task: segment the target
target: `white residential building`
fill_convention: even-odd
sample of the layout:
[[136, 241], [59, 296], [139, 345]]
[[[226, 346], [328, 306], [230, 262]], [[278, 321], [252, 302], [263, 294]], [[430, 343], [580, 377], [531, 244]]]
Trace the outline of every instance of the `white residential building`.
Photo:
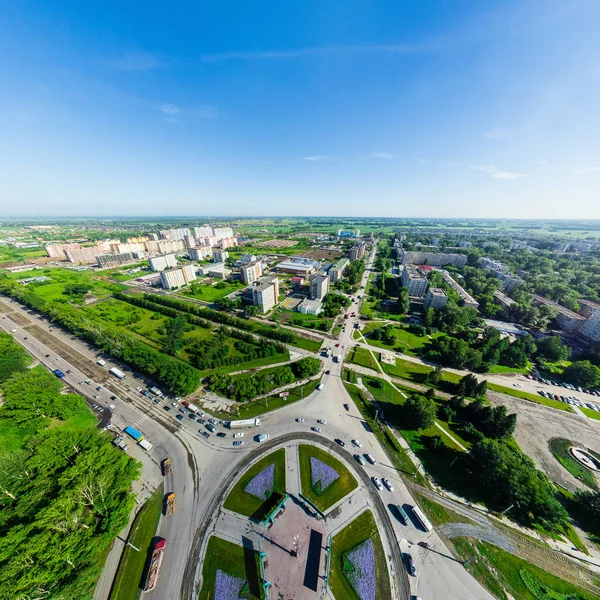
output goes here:
[[252, 283], [257, 280], [262, 276], [263, 269], [262, 268], [262, 263], [259, 261], [254, 261], [256, 262], [249, 263], [241, 267], [241, 278], [242, 282], [248, 284]]
[[188, 248], [192, 248], [196, 247], [196, 241], [194, 237], [192, 236], [186, 236], [184, 240], [187, 247]]
[[221, 250], [222, 251], [216, 250], [213, 253], [213, 258], [214, 262], [219, 262], [224, 263], [229, 257], [229, 252]]
[[402, 285], [408, 289], [409, 296], [418, 297], [423, 297], [427, 291], [428, 285], [427, 278], [411, 265], [405, 265], [402, 273], [401, 280]]
[[198, 227], [194, 227], [194, 237], [197, 238], [211, 237], [213, 236], [213, 232], [212, 227], [208, 225], [203, 225], [205, 226]]
[[442, 273], [443, 278], [446, 283], [459, 294], [462, 300], [464, 306], [468, 307], [479, 308], [479, 303], [460, 285], [454, 280], [448, 272], [444, 270]]
[[195, 265], [188, 264], [183, 266], [180, 268], [165, 270], [161, 272], [160, 277], [161, 283], [165, 289], [171, 290], [172, 289], [179, 288], [186, 285], [197, 278]]
[[215, 238], [219, 241], [225, 238], [233, 238], [233, 229], [230, 227], [218, 227], [213, 229], [213, 234]]
[[211, 247], [205, 246], [201, 246], [194, 248], [190, 248], [188, 251], [188, 257], [192, 260], [203, 260], [212, 256], [213, 252]]
[[578, 333], [589, 341], [596, 342], [600, 342], [600, 310], [596, 310], [586, 321], [580, 325]]
[[278, 278], [274, 276], [265, 277], [255, 283], [255, 285], [250, 289], [252, 290], [253, 304], [259, 307], [263, 314], [267, 312], [277, 304], [279, 293], [279, 282]]
[[176, 258], [174, 254], [166, 254], [150, 258], [149, 263], [150, 269], [154, 272], [159, 272], [164, 270], [168, 268], [172, 268], [177, 266]]
[[429, 288], [426, 295], [424, 303], [424, 309], [432, 308], [437, 310], [445, 306], [448, 301], [448, 298], [444, 291], [440, 288]]
[[329, 275], [332, 283], [342, 280], [343, 274], [347, 267], [350, 262], [348, 258], [341, 258], [329, 271]]
[[329, 282], [330, 279], [329, 276], [317, 273], [310, 276], [310, 300], [322, 300], [328, 292]]

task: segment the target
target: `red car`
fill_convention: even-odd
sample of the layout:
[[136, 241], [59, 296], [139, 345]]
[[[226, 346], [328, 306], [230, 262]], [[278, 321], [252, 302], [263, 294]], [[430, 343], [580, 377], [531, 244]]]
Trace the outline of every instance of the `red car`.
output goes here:
[[339, 347], [340, 345], [338, 342], [335, 346], [335, 347]]

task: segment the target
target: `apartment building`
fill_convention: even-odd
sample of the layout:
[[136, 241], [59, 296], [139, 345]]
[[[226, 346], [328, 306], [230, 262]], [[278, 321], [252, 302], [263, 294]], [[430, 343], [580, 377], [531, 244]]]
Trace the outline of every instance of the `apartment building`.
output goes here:
[[445, 306], [448, 301], [448, 298], [444, 291], [440, 288], [429, 288], [425, 297], [424, 306], [425, 311], [430, 308], [437, 310]]
[[60, 260], [66, 260], [66, 250], [72, 251], [73, 250], [80, 249], [82, 246], [78, 243], [67, 243], [65, 244], [53, 244], [45, 245], [44, 247], [48, 257], [53, 258]]
[[213, 252], [211, 247], [207, 246], [200, 246], [195, 248], [190, 248], [188, 251], [188, 257], [192, 260], [203, 260], [212, 256], [213, 256]]
[[411, 265], [405, 265], [401, 277], [401, 284], [408, 289], [409, 296], [418, 297], [423, 297], [427, 291], [428, 285], [427, 278], [416, 268]]
[[225, 237], [220, 239], [220, 244], [222, 249], [225, 250], [226, 248], [237, 247], [238, 243], [236, 238], [232, 237]]
[[96, 259], [97, 263], [100, 268], [112, 268], [136, 263], [139, 259], [132, 253], [119, 253], [115, 254], [105, 254], [97, 256]]
[[586, 318], [590, 318], [595, 314], [600, 311], [600, 305], [592, 301], [584, 299], [579, 299], [578, 303], [580, 307], [579, 314]]
[[341, 258], [329, 271], [329, 275], [332, 283], [342, 280], [343, 274], [347, 267], [350, 262], [348, 258]]
[[177, 228], [179, 229], [163, 230], [159, 232], [162, 239], [173, 241], [180, 240], [185, 240], [185, 238], [191, 235], [189, 228]]
[[107, 252], [100, 246], [92, 246], [90, 247], [84, 247], [77, 249], [65, 250], [66, 259], [70, 262], [95, 262], [97, 257]]
[[188, 249], [196, 247], [196, 241], [194, 237], [190, 235], [191, 236], [186, 236], [184, 239], [185, 244]]
[[258, 259], [257, 258], [254, 254], [245, 253], [240, 256], [239, 261], [241, 263], [249, 263], [254, 262]]
[[263, 271], [262, 267], [262, 263], [259, 261], [254, 261], [256, 262], [249, 263], [241, 267], [241, 278], [242, 282], [246, 284], [250, 284], [257, 280], [261, 277]]
[[462, 254], [453, 254], [432, 252], [406, 251], [398, 245], [396, 248], [399, 262], [404, 265], [413, 264], [419, 265], [424, 264], [432, 266], [441, 266], [452, 265], [458, 268], [463, 267], [467, 262], [467, 256]]
[[503, 316], [508, 317], [510, 312], [510, 308], [515, 304], [515, 301], [497, 289], [493, 294], [496, 301], [501, 308]]
[[267, 312], [277, 304], [279, 293], [279, 279], [275, 276], [270, 276], [268, 277], [264, 277], [254, 283], [251, 289], [252, 291], [253, 304], [259, 308], [263, 314]]
[[172, 268], [177, 266], [176, 258], [174, 254], [164, 254], [149, 259], [149, 263], [150, 269], [154, 272], [159, 272], [169, 268]]
[[148, 253], [155, 253], [164, 254], [178, 252], [183, 252], [187, 249], [184, 240], [176, 240], [172, 241], [162, 239], [164, 240], [150, 240], [144, 244], [145, 248]]
[[222, 251], [217, 250], [213, 252], [213, 258], [214, 262], [218, 262], [223, 263], [229, 258], [229, 252], [221, 250]]
[[578, 332], [582, 337], [591, 342], [600, 342], [600, 310], [596, 310], [587, 320], [580, 325]]
[[364, 255], [366, 247], [364, 242], [357, 242], [354, 246], [350, 248], [349, 255], [351, 261], [360, 260]]
[[446, 270], [442, 271], [442, 276], [445, 282], [454, 290], [460, 295], [462, 302], [463, 306], [472, 307], [478, 310], [479, 304], [461, 285], [456, 282]]
[[522, 280], [516, 275], [510, 273], [508, 267], [502, 263], [486, 257], [482, 257], [477, 261], [477, 266], [487, 271], [495, 277], [503, 282], [503, 290], [509, 293], [515, 289]]
[[203, 225], [205, 226], [198, 227], [194, 227], [194, 236], [196, 239], [206, 237], [211, 237], [213, 236], [213, 232], [212, 227], [208, 225]]
[[534, 295], [535, 303], [553, 307], [557, 310], [557, 316], [555, 320], [558, 327], [563, 331], [570, 332], [580, 331], [582, 326], [587, 320], [586, 318], [554, 302], [539, 295]]
[[329, 284], [330, 279], [328, 275], [320, 274], [321, 273], [311, 275], [310, 280], [310, 300], [322, 300], [328, 292]]
[[218, 227], [213, 229], [212, 235], [217, 239], [217, 241], [228, 238], [233, 238], [234, 235], [232, 227]]
[[196, 273], [196, 268], [192, 265], [185, 265], [180, 268], [163, 270], [160, 274], [160, 280], [163, 287], [169, 290], [179, 288], [186, 285], [197, 278]]

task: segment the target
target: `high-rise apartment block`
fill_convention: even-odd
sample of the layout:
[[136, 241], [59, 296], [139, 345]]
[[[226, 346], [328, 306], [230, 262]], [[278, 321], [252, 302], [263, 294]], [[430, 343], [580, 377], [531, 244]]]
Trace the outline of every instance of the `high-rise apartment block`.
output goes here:
[[230, 227], [218, 227], [213, 229], [213, 234], [217, 241], [221, 240], [225, 238], [233, 238], [233, 229]]
[[160, 278], [162, 286], [169, 290], [181, 287], [189, 283], [197, 278], [196, 273], [195, 265], [185, 265], [180, 268], [161, 271]]
[[229, 252], [225, 251], [219, 251], [217, 250], [213, 252], [213, 258], [214, 262], [225, 262], [229, 257]]
[[212, 248], [208, 246], [200, 246], [195, 248], [190, 248], [188, 251], [188, 257], [192, 260], [203, 260], [207, 258], [210, 258], [213, 254]]
[[259, 261], [254, 261], [256, 262], [248, 263], [241, 267], [241, 278], [242, 282], [246, 284], [250, 284], [257, 280], [261, 277], [263, 269], [262, 268], [262, 263]]
[[97, 263], [100, 268], [111, 268], [133, 264], [139, 260], [133, 253], [124, 253], [120, 254], [105, 254], [97, 256], [96, 259]]
[[213, 236], [213, 232], [212, 227], [208, 225], [205, 225], [201, 227], [194, 227], [194, 237], [197, 238], [209, 237]]
[[166, 254], [164, 255], [157, 256], [149, 259], [149, 263], [150, 269], [154, 272], [159, 272], [164, 270], [168, 268], [177, 267], [177, 262], [174, 254]]
[[349, 258], [342, 258], [329, 270], [329, 274], [331, 282], [334, 283], [341, 280], [343, 276], [343, 274], [347, 267], [349, 263]]
[[328, 292], [329, 283], [330, 279], [328, 275], [325, 275], [320, 273], [316, 273], [310, 276], [310, 300], [322, 300]]
[[279, 279], [275, 276], [267, 276], [269, 277], [264, 277], [255, 282], [255, 285], [251, 288], [252, 292], [253, 304], [259, 308], [263, 314], [267, 312], [277, 304], [279, 293]]
[[365, 250], [365, 246], [364, 242], [357, 242], [354, 246], [350, 248], [349, 255], [351, 261], [360, 260], [364, 256]]
[[408, 289], [409, 296], [418, 297], [423, 297], [427, 290], [428, 285], [427, 278], [414, 267], [410, 265], [405, 265], [401, 278], [402, 285]]
[[232, 237], [225, 237], [220, 239], [220, 243], [221, 247], [223, 250], [227, 248], [235, 247], [238, 245], [237, 240], [236, 238]]
[[440, 288], [429, 288], [426, 295], [424, 303], [424, 309], [426, 310], [430, 308], [437, 310], [445, 306], [448, 301], [448, 298], [444, 291]]

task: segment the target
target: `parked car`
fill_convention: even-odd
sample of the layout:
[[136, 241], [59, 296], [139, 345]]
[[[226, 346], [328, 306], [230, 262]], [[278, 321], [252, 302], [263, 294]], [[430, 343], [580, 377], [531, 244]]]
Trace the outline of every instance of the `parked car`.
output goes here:
[[406, 562], [406, 566], [408, 573], [412, 576], [416, 576], [416, 569], [412, 557], [409, 553], [405, 553], [404, 556]]
[[344, 404], [343, 407], [344, 407], [346, 411], [350, 411], [350, 405], [348, 404]]
[[235, 446], [239, 446], [244, 445], [244, 440], [237, 440], [233, 442], [234, 447]]
[[358, 454], [354, 454], [354, 459], [360, 464], [364, 466], [366, 463], [366, 462], [362, 456]]
[[380, 481], [377, 477], [372, 477], [372, 481], [379, 491], [383, 491], [383, 487]]
[[222, 437], [220, 438], [226, 437], [226, 433], [222, 432], [218, 432], [216, 435], [218, 436], [216, 437]]
[[394, 490], [393, 486], [390, 481], [386, 478], [382, 478], [382, 481], [385, 487], [391, 492], [395, 491]]
[[318, 419], [317, 422], [319, 424], [326, 425], [326, 421], [322, 419]]
[[317, 427], [311, 427], [312, 430], [316, 432], [321, 432], [321, 428]]
[[184, 417], [182, 416], [184, 415], [179, 414], [175, 416], [177, 417], [176, 418], [181, 421], [182, 421]]
[[304, 418], [300, 417], [298, 418], [296, 418], [296, 422], [304, 422], [305, 420]]
[[235, 438], [240, 438], [244, 436], [244, 433], [242, 432], [236, 432], [238, 433], [234, 433], [233, 436]]
[[202, 435], [206, 438], [208, 439], [210, 436], [211, 435], [207, 432], [202, 430], [199, 430]]
[[360, 448], [362, 447], [362, 443], [358, 440], [353, 439], [352, 441], [351, 441], [353, 445]]
[[338, 438], [337, 438], [333, 440], [335, 442], [342, 447], [345, 447], [345, 442], [342, 440]]
[[171, 407], [167, 405], [163, 406], [163, 409], [168, 412], [169, 411], [171, 410]]
[[376, 460], [370, 453], [365, 453], [364, 455], [367, 461], [373, 465], [375, 465], [377, 461]]

